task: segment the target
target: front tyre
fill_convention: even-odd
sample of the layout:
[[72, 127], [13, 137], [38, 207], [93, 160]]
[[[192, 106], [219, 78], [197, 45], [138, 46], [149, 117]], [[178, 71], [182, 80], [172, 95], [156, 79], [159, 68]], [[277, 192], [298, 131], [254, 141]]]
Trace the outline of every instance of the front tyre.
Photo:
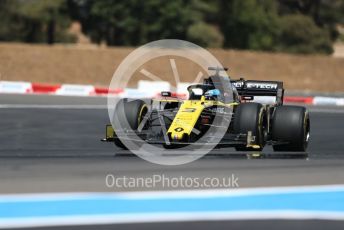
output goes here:
[[[115, 115], [118, 120], [119, 124], [123, 125], [122, 129], [133, 130], [137, 130], [138, 127], [143, 118], [148, 111], [148, 108], [145, 102], [141, 100], [132, 100], [128, 101], [128, 99], [124, 98], [120, 99], [116, 105], [115, 111]], [[127, 150], [126, 146], [117, 138], [116, 137], [114, 142], [116, 146]], [[116, 126], [115, 128], [115, 133], [116, 131]]]
[[273, 115], [272, 126], [272, 140], [278, 143], [279, 142], [283, 144], [279, 144], [273, 145], [273, 151], [278, 151], [305, 152], [307, 148], [309, 139], [310, 129], [310, 122], [309, 115], [307, 111], [304, 107], [296, 106], [281, 106], [276, 108]]
[[265, 145], [264, 134], [265, 130], [264, 129], [265, 122], [264, 115], [265, 117], [264, 108], [260, 103], [245, 103], [238, 105], [235, 111], [234, 118], [233, 130], [235, 134], [247, 134], [250, 130], [255, 138], [254, 144], [260, 147], [257, 148], [246, 147], [246, 145], [234, 147], [238, 151], [261, 151]]

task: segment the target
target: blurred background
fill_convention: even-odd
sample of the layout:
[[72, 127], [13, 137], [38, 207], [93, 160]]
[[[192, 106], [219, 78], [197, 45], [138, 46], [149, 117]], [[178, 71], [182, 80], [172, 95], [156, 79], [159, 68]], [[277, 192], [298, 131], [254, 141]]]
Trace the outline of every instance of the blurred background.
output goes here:
[[[127, 55], [136, 47], [151, 41], [170, 38], [186, 40], [207, 48], [226, 66], [230, 67], [231, 75], [251, 79], [283, 80], [287, 89], [314, 92], [344, 92], [344, 78], [343, 74], [344, 56], [344, 0], [336, 0], [190, 0], [161, 1], [157, 0], [121, 0], [117, 1], [105, 0], [100, 1], [90, 0], [0, 0], [0, 80], [41, 82], [46, 83], [77, 83], [107, 86], [116, 68], [123, 59]], [[185, 73], [180, 79], [190, 83], [187, 66], [180, 70]], [[163, 72], [158, 65], [151, 70], [157, 73]], [[133, 87], [137, 82], [131, 82]]]
[[201, 46], [210, 47], [310, 54], [333, 54], [335, 42], [344, 41], [344, 36], [341, 32], [341, 26], [344, 22], [344, 2], [340, 0], [242, 0], [185, 0], [167, 1], [149, 0], [145, 1], [139, 0], [105, 1], [83, 0], [1, 0], [1, 16], [0, 37], [1, 41], [54, 44], [55, 43], [87, 43], [102, 44], [110, 46], [138, 46], [154, 40], [170, 38], [181, 39], [194, 42]]

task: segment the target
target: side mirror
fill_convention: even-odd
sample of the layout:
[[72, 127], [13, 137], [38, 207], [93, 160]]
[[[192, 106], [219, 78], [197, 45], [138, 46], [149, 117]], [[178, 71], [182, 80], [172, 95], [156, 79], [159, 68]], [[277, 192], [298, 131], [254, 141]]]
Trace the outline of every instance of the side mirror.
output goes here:
[[162, 97], [171, 97], [172, 93], [171, 95], [171, 92], [167, 91], [162, 91], [161, 94]]

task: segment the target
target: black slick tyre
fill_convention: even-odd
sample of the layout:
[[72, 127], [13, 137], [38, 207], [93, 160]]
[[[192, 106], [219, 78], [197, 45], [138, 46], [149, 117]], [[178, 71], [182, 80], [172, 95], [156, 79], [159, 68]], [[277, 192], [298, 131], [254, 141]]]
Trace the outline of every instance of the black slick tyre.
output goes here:
[[304, 107], [296, 106], [281, 106], [276, 108], [273, 115], [272, 126], [272, 140], [277, 143], [279, 142], [283, 144], [274, 144], [273, 147], [274, 151], [282, 151], [301, 152], [305, 152], [307, 148], [309, 139], [310, 127], [310, 122], [308, 113]]
[[255, 136], [254, 144], [260, 147], [258, 148], [246, 147], [246, 145], [234, 147], [238, 151], [261, 151], [265, 145], [264, 134], [264, 125], [265, 121], [264, 116], [264, 108], [260, 103], [245, 103], [238, 105], [235, 111], [234, 118], [233, 130], [235, 134], [246, 134], [250, 131], [252, 132], [252, 136]]
[[[116, 122], [121, 125], [121, 129], [133, 130], [137, 130], [138, 127], [144, 116], [148, 111], [148, 108], [145, 102], [141, 100], [129, 100], [125, 98], [124, 99], [120, 99], [116, 105], [114, 116], [115, 116]], [[125, 145], [118, 139], [116, 138], [114, 142], [116, 146], [121, 148], [123, 149], [127, 149]], [[116, 134], [116, 126], [115, 128], [115, 136]]]

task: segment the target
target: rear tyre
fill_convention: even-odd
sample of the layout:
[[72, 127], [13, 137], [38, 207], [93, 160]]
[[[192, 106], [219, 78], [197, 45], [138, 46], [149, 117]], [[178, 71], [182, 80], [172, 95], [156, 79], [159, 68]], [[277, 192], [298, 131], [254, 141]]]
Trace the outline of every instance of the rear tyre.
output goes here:
[[[145, 102], [141, 100], [134, 100], [128, 101], [128, 99], [124, 98], [125, 99], [120, 99], [116, 106], [115, 111], [115, 115], [118, 122], [122, 126], [121, 129], [133, 130], [137, 130], [138, 127], [143, 118], [148, 111], [148, 108]], [[114, 143], [116, 146], [121, 148], [127, 150], [127, 148], [119, 139], [115, 139]]]
[[246, 147], [246, 145], [234, 147], [238, 151], [261, 151], [265, 145], [264, 134], [265, 117], [264, 108], [260, 103], [244, 103], [237, 106], [234, 116], [233, 130], [235, 134], [247, 134], [249, 130], [252, 132], [252, 136], [255, 136], [255, 140], [254, 144], [259, 146], [259, 148]]
[[272, 126], [272, 140], [279, 142], [286, 142], [286, 144], [273, 145], [273, 151], [278, 151], [305, 152], [307, 148], [308, 144], [310, 129], [310, 122], [308, 113], [304, 107], [296, 106], [281, 106], [277, 107], [273, 115]]

